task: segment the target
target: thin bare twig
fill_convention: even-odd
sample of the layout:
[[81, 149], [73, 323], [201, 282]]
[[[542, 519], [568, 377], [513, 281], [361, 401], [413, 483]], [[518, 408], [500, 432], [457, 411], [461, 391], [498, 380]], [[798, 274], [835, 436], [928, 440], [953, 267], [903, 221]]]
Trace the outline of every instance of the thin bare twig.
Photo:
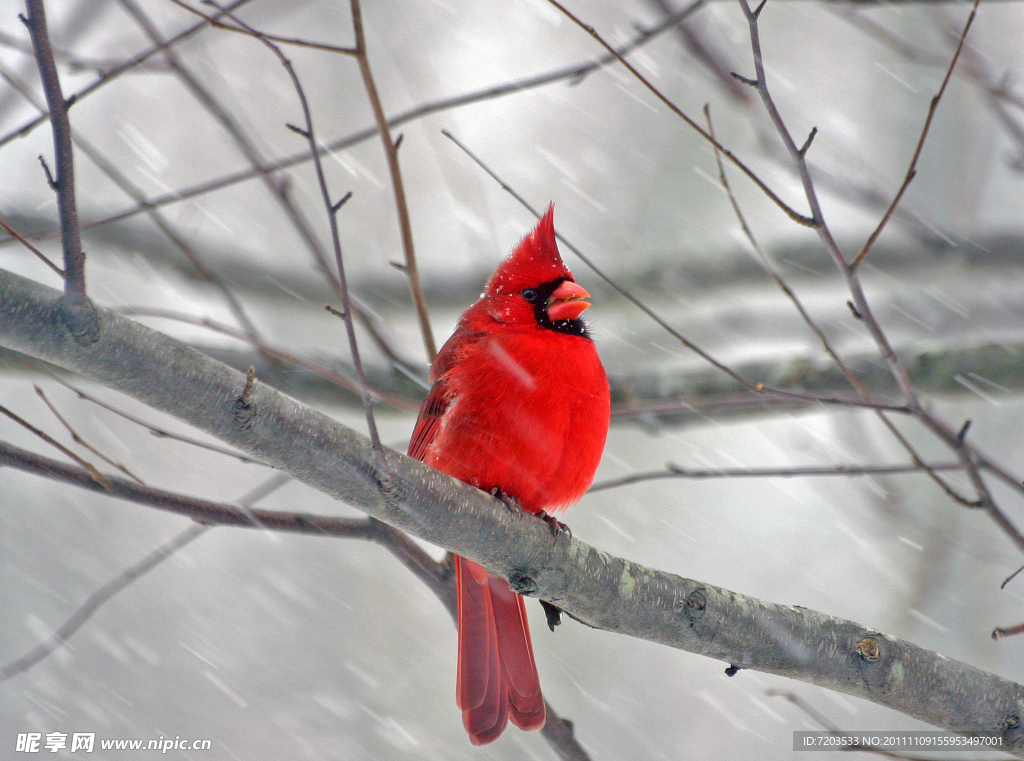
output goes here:
[[[404, 358], [386, 335], [380, 319], [369, 305], [363, 303], [355, 293], [349, 292], [349, 298], [354, 314], [379, 350], [394, 368], [418, 385], [428, 391], [429, 386], [424, 379], [422, 370], [414, 363]], [[332, 282], [337, 280], [331, 275]]]
[[[211, 528], [209, 524], [195, 523], [188, 528], [116, 576], [91, 595], [46, 642], [42, 643], [24, 656], [0, 668], [0, 683], [32, 667], [63, 645], [94, 613], [104, 603]], [[244, 511], [291, 479], [275, 474], [242, 497], [237, 504]]]
[[0, 667], [0, 683], [31, 668], [61, 647], [89, 620], [99, 607], [182, 548], [210, 529], [208, 525], [194, 524], [117, 575], [90, 595], [80, 607], [46, 640], [24, 655]]
[[64, 271], [54, 263], [28, 240], [4, 220], [0, 217], [0, 226], [14, 239], [21, 243], [60, 277], [64, 279]]
[[805, 160], [805, 155], [796, 144], [781, 117], [768, 89], [761, 51], [758, 20], [764, 2], [753, 12], [745, 0], [740, 0], [741, 7], [748, 22], [756, 77], [747, 81], [758, 91], [763, 103], [785, 146], [797, 166], [811, 211], [810, 226], [817, 230], [820, 236], [827, 238], [826, 244], [831, 255], [845, 265], [843, 256], [828, 230]]
[[[177, 54], [174, 49], [167, 47], [163, 54], [170, 68], [182, 83], [208, 112], [223, 126], [245, 158], [257, 173], [272, 196], [279, 204], [298, 234], [312, 254], [321, 270], [326, 273], [335, 292], [341, 294], [336, 280], [330, 273], [325, 254], [315, 233], [302, 213], [292, 200], [287, 190], [288, 183], [279, 177], [274, 164], [266, 162], [255, 144], [212, 90], [206, 87]], [[119, 0], [127, 11], [137, 22], [152, 42], [160, 45], [163, 41], [158, 29], [135, 0]], [[255, 328], [228, 293], [226, 294], [241, 324], [254, 339], [259, 339]], [[218, 21], [216, 17], [200, 14], [213, 26], [230, 28]], [[206, 278], [209, 271], [201, 262], [195, 265]], [[186, 251], [190, 259], [199, 258], [196, 254]], [[222, 289], [226, 289], [217, 278], [214, 282]], [[136, 201], [143, 202], [142, 193]]]
[[[283, 37], [263, 32], [263, 37], [272, 42], [303, 47], [352, 56], [356, 55], [356, 49], [315, 42], [298, 38]], [[190, 6], [181, 0], [170, 0], [174, 4], [187, 11], [204, 19], [213, 27], [224, 30], [254, 36], [248, 29], [224, 23], [215, 17], [206, 15], [201, 11]]]
[[[715, 148], [714, 153], [719, 174], [719, 180], [724, 189], [743, 232], [757, 254], [761, 264], [794, 306], [803, 320], [815, 334], [826, 352], [840, 369], [846, 379], [865, 401], [870, 401], [869, 394], [852, 371], [832, 346], [827, 337], [810, 315], [797, 295], [780, 275], [770, 259], [760, 245], [749, 226], [729, 183], [721, 157], [721, 153]], [[714, 138], [715, 134], [709, 105], [705, 104], [704, 110], [709, 132]], [[801, 155], [807, 153], [802, 149]]]
[[813, 215], [814, 227], [836, 265], [846, 277], [853, 294], [858, 316], [869, 329], [875, 339], [901, 388], [913, 405], [917, 407], [916, 394], [906, 372], [874, 317], [859, 285], [855, 279], [856, 273], [849, 266], [827, 226], [806, 160], [806, 152], [802, 152], [793, 139], [775, 104], [767, 82], [760, 43], [759, 16], [764, 3], [755, 11], [751, 10], [746, 0], [739, 0], [748, 25], [756, 77], [752, 82], [759, 94], [771, 120], [798, 170]]
[[42, 0], [26, 0], [27, 16], [19, 16], [30, 32], [45, 95], [51, 116], [56, 174], [52, 177], [44, 161], [48, 179], [57, 196], [64, 258], [64, 313], [73, 336], [80, 342], [91, 343], [98, 339], [99, 324], [86, 294], [84, 254], [81, 245], [77, 213], [70, 122], [68, 116], [68, 105], [63, 94], [50, 43]]
[[335, 204], [328, 187], [320, 156], [310, 109], [302, 84], [290, 61], [276, 44], [267, 39], [259, 32], [246, 24], [231, 13], [219, 7], [214, 0], [203, 1], [219, 9], [237, 25], [248, 30], [276, 56], [290, 77], [302, 109], [305, 126], [301, 129], [288, 125], [307, 140], [316, 172], [319, 187], [329, 220], [339, 282], [341, 286], [344, 321], [352, 359], [358, 382], [358, 389], [362, 399], [370, 438], [377, 457], [382, 479], [390, 478], [383, 449], [376, 426], [371, 395], [362, 364], [353, 319], [337, 221], [337, 214], [340, 204]]
[[916, 175], [916, 167], [927, 138], [935, 114], [958, 61], [967, 35], [974, 20], [980, 0], [975, 0], [974, 4], [961, 34], [956, 48], [938, 92], [931, 99], [926, 119], [903, 182], [878, 225], [868, 238], [861, 250], [850, 264], [851, 270], [856, 270], [863, 262], [886, 226], [908, 187]]
[[[319, 238], [289, 192], [289, 183], [277, 177], [279, 165], [266, 162], [255, 144], [214, 94], [194, 76], [170, 47], [164, 52], [172, 69], [197, 98], [223, 125], [279, 205], [305, 245], [339, 301], [344, 300], [341, 284], [332, 270]], [[410, 373], [412, 368], [397, 352], [367, 308], [350, 292], [349, 298], [353, 312], [378, 348], [395, 367]], [[156, 28], [133, 0], [120, 0], [139, 21], [154, 42], [161, 42]], [[208, 17], [216, 27], [215, 17]]]
[[611, 54], [660, 101], [687, 124], [724, 155], [755, 183], [759, 189], [796, 223], [813, 228], [817, 217], [808, 217], [798, 212], [780, 198], [759, 176], [734, 154], [715, 140], [709, 133], [677, 106], [634, 67], [592, 27], [585, 23], [556, 0], [547, 0], [593, 38]]
[[[815, 229], [830, 255], [845, 278], [852, 297], [855, 315], [863, 322], [872, 336], [915, 417], [936, 434], [955, 452], [979, 497], [973, 501], [960, 494], [934, 471], [930, 471], [904, 435], [880, 412], [879, 417], [913, 458], [951, 498], [966, 506], [984, 508], [997, 524], [1020, 549], [1024, 550], [1024, 536], [999, 509], [991, 495], [967, 446], [963, 440], [922, 408], [906, 368], [897, 356], [888, 338], [875, 317], [863, 291], [856, 268], [847, 262], [835, 241], [821, 211], [813, 181], [808, 170], [805, 153], [797, 147], [773, 100], [767, 83], [761, 50], [758, 21], [764, 3], [752, 12], [746, 0], [739, 0], [748, 25], [756, 77], [753, 82], [778, 133], [799, 171], [807, 198], [813, 212]], [[942, 87], [933, 100], [929, 115], [933, 114], [950, 76], [977, 7], [977, 1], [961, 36], [961, 41], [948, 69]], [[918, 149], [924, 142], [919, 140]], [[925, 126], [930, 125], [930, 116]]]
[[407, 278], [428, 361], [432, 362], [437, 352], [418, 269], [406, 196], [402, 179], [397, 147], [392, 138], [388, 123], [373, 76], [368, 57], [359, 0], [350, 0], [350, 4], [355, 40], [355, 55], [385, 154], [390, 174], [404, 253], [404, 264], [403, 271]]
[[[556, 230], [556, 237], [599, 277], [618, 293], [624, 297], [683, 345], [735, 381], [747, 391], [758, 396], [768, 394], [803, 402], [814, 401], [829, 403], [844, 403], [834, 397], [809, 394], [770, 387], [762, 383], [753, 383], [691, 341], [674, 328], [656, 312], [599, 268], [594, 262], [561, 233]], [[510, 186], [480, 158], [450, 133], [442, 129], [443, 134], [455, 144], [519, 203], [539, 220], [540, 212]], [[865, 406], [876, 406], [872, 402]]]
[[[265, 160], [254, 143], [220, 100], [185, 64], [171, 46], [162, 48], [168, 67], [194, 96], [226, 130], [283, 211], [315, 260], [338, 298], [342, 300], [340, 284], [332, 272], [317, 235], [288, 192], [288, 183], [277, 177], [278, 166]], [[219, 276], [207, 266], [200, 256], [170, 225], [157, 209], [148, 204], [144, 194], [94, 151], [86, 153], [151, 216], [153, 220], [174, 244], [179, 247], [203, 277], [220, 289], [239, 322], [256, 344], [261, 342], [259, 334], [240, 303]], [[395, 351], [362, 305], [353, 298], [355, 313], [382, 352], [397, 366], [402, 364]], [[156, 26], [134, 0], [119, 0], [125, 9], [136, 21], [154, 44], [162, 47], [164, 43]], [[241, 29], [222, 24], [215, 17], [201, 14], [211, 25], [248, 33]]]
[[0, 467], [10, 467], [81, 488], [187, 517], [204, 524], [221, 525], [313, 535], [352, 536], [354, 532], [364, 532], [366, 520], [359, 518], [344, 518], [335, 516], [306, 514], [294, 511], [275, 511], [241, 507], [235, 504], [219, 503], [147, 486], [116, 476], [103, 475], [110, 483], [109, 488], [100, 485], [88, 470], [63, 463], [5, 442], [0, 442]]
[[[742, 468], [696, 469], [685, 468], [669, 463], [664, 470], [643, 472], [595, 483], [589, 491], [594, 492], [647, 481], [678, 478], [696, 480], [727, 478], [773, 478], [854, 476], [907, 474], [921, 471], [919, 464], [897, 465], [868, 465], [864, 466], [850, 465], [779, 468]], [[963, 466], [959, 463], [929, 464], [930, 469], [938, 471], [961, 470]]]
[[971, 457], [977, 463], [978, 467], [990, 472], [1005, 484], [1024, 496], [1024, 482], [1018, 477], [988, 457], [974, 445], [964, 441], [964, 446], [970, 453]]
[[[978, 507], [977, 501], [972, 500], [955, 489], [944, 479], [931, 469], [909, 441], [890, 419], [879, 411], [878, 416], [891, 433], [904, 448], [912, 458], [950, 498], [966, 507]], [[1024, 549], [1024, 538], [1014, 528], [1010, 535], [1017, 534], [1014, 540], [1023, 551]], [[973, 466], [966, 463], [963, 457], [961, 457], [961, 467], [970, 476]], [[920, 410], [914, 409], [911, 414], [924, 421]]]
[[[607, 54], [595, 59], [570, 65], [534, 76], [512, 81], [463, 94], [428, 102], [399, 113], [388, 119], [388, 126], [394, 128], [432, 114], [483, 101], [521, 92], [565, 80], [574, 84], [617, 59], [612, 55]], [[145, 201], [106, 217], [85, 223], [81, 229], [89, 229], [125, 220], [151, 208], [156, 208], [194, 198], [260, 176], [261, 169], [254, 167], [216, 177], [189, 187], [181, 188], [149, 198]], [[704, 0], [695, 0], [692, 4], [655, 26], [641, 31], [632, 39], [618, 48], [618, 52], [624, 55], [655, 39], [665, 31], [703, 6]], [[333, 141], [318, 148], [321, 156], [351, 147], [376, 136], [378, 131], [375, 125]], [[279, 171], [311, 160], [309, 152], [303, 151], [276, 160], [274, 165]], [[169, 49], [179, 40], [176, 36], [166, 43], [143, 54], [148, 57], [163, 49]], [[54, 233], [48, 232], [32, 237], [36, 240], [50, 238]], [[0, 241], [0, 247], [11, 241]], [[0, 139], [0, 148], [5, 143], [4, 139]], [[202, 28], [202, 24], [190, 31]]]
[[[358, 379], [354, 380], [341, 373], [309, 360], [302, 358], [276, 346], [262, 341], [256, 348], [263, 354], [301, 367], [341, 387], [358, 394], [360, 390]], [[170, 320], [203, 327], [215, 332], [248, 342], [248, 337], [243, 333], [229, 326], [208, 318], [201, 318], [171, 310], [142, 308], [124, 308], [116, 311], [127, 316], [146, 316]], [[419, 409], [419, 404], [409, 399], [368, 384], [367, 387], [374, 398], [399, 410], [415, 412]]]
[[[151, 47], [102, 74], [90, 84], [73, 94], [68, 100], [77, 102], [122, 74], [134, 68], [165, 48], [175, 45], [191, 37], [208, 26], [207, 22], [203, 21], [188, 28], [171, 38], [163, 45]], [[0, 147], [17, 138], [23, 137], [50, 118], [50, 114], [46, 113], [27, 122], [9, 132], [0, 138]], [[251, 0], [235, 0], [235, 2], [227, 6], [230, 11]]]
[[965, 438], [966, 428], [957, 431], [950, 428], [947, 424], [933, 416], [925, 410], [916, 412], [916, 417], [954, 452], [964, 466], [964, 471], [979, 496], [976, 500], [966, 503], [968, 507], [983, 509], [1002, 531], [1013, 541], [1020, 551], [1024, 553], [1024, 535], [999, 507], [984, 481], [980, 471], [983, 466], [995, 472], [992, 461], [984, 461], [968, 443]]
[[[831, 344], [827, 337], [810, 315], [797, 295], [778, 273], [756, 239], [746, 221], [728, 181], [720, 155], [716, 148], [715, 155], [721, 183], [725, 189], [737, 217], [745, 234], [758, 254], [762, 263], [781, 289], [797, 310], [803, 320], [817, 336], [827, 354], [832, 358], [848, 382], [866, 404], [870, 404], [873, 400], [865, 387]], [[878, 406], [874, 405], [874, 412], [881, 422], [904, 447], [915, 463], [915, 467], [923, 470], [952, 498], [964, 504], [969, 504], [969, 500], [958, 493], [927, 464], [912, 445]], [[801, 159], [805, 158], [809, 146], [817, 130], [812, 130], [806, 142], [797, 152]], [[714, 131], [709, 107], [705, 104], [705, 113], [708, 123], [709, 132], [714, 136]]]
[[[969, 447], [965, 445], [964, 436], [955, 433], [920, 407], [917, 415], [921, 421], [957, 453], [971, 482], [980, 497], [976, 501], [964, 503], [970, 506], [983, 508], [1013, 541], [1024, 552], [1024, 536], [997, 506], [983, 479]], [[940, 88], [930, 103], [928, 114], [903, 184], [876, 230], [868, 240], [861, 252], [848, 269], [848, 281], [859, 290], [859, 281], [856, 275], [856, 265], [864, 259], [916, 172], [916, 165], [929, 131], [932, 120], [957, 63], [967, 35], [975, 17], [980, 0], [976, 0], [964, 26]], [[918, 406], [914, 397], [910, 398], [912, 406]]]
[[[144, 208], [151, 220], [164, 234], [187, 258], [202, 278], [220, 290], [228, 307], [234, 314], [240, 325], [252, 338], [254, 342], [261, 340], [259, 334], [241, 303], [219, 275], [207, 266], [199, 253], [172, 226], [158, 209], [145, 207], [145, 193], [136, 185], [110, 161], [89, 141], [73, 129], [72, 138], [75, 146], [88, 158], [113, 182], [125, 193]], [[5, 73], [4, 78], [29, 102], [43, 113], [47, 111], [24, 85]]]
[[72, 391], [80, 398], [90, 402], [150, 431], [155, 437], [171, 439], [220, 454], [235, 458], [243, 463], [265, 465], [265, 464], [242, 453], [207, 443], [171, 432], [153, 425], [141, 419], [131, 415], [97, 398], [90, 395], [56, 375], [39, 366], [28, 362], [24, 362], [25, 366], [48, 377]]
[[0, 406], [0, 413], [6, 416], [26, 429], [45, 442], [64, 454], [85, 469], [93, 480], [103, 488], [110, 488], [110, 480], [97, 470], [92, 464], [80, 457], [48, 435], [5, 407]]
[[83, 439], [54, 406], [40, 386], [34, 384], [33, 388], [52, 413], [65, 428], [76, 443], [137, 482], [141, 484], [146, 483], [137, 476], [121, 463], [112, 460]]
[[[803, 320], [817, 336], [827, 354], [832, 358], [846, 379], [865, 403], [872, 403], [871, 396], [852, 370], [833, 347], [827, 337], [810, 315], [797, 295], [777, 272], [757, 241], [745, 218], [728, 181], [720, 154], [716, 148], [715, 155], [721, 183], [725, 189], [735, 213], [745, 234], [759, 256], [762, 263], [781, 289], [797, 310]], [[900, 442], [914, 461], [916, 469], [922, 469], [952, 497], [965, 504], [967, 500], [949, 486], [921, 456], [877, 405], [873, 411], [880, 420]], [[816, 132], [816, 128], [809, 135], [806, 142], [797, 152], [801, 160], [805, 159], [807, 151]], [[708, 123], [709, 132], [714, 136], [714, 131], [709, 106], [705, 105], [705, 113]]]
[[1010, 627], [996, 627], [991, 634], [992, 638], [997, 641], [1008, 636], [1013, 636], [1024, 633], [1024, 622]]
[[747, 20], [756, 76], [753, 81], [772, 122], [797, 168], [812, 214], [812, 225], [837, 267], [845, 275], [857, 312], [878, 346], [896, 381], [912, 406], [919, 407], [915, 390], [906, 371], [874, 316], [864, 294], [855, 270], [851, 270], [836, 242], [825, 220], [807, 163], [806, 156], [795, 143], [772, 98], [765, 72], [760, 42], [758, 19], [762, 4], [756, 12], [751, 10], [746, 0], [740, 0], [740, 5]]
[[[292, 199], [287, 180], [279, 177], [280, 167], [275, 163], [266, 161], [254, 142], [219, 99], [185, 64], [172, 48], [166, 48], [164, 54], [172, 70], [200, 103], [221, 123], [278, 204], [311, 254], [317, 266], [327, 279], [330, 287], [339, 301], [343, 300], [341, 285], [332, 271], [326, 254], [317, 235], [301, 210]], [[375, 343], [394, 366], [401, 367], [405, 365], [378, 326], [368, 315], [364, 306], [350, 294], [354, 312]], [[158, 44], [162, 42], [158, 29], [134, 0], [119, 0], [138, 22], [153, 42]], [[223, 24], [213, 16], [206, 16], [176, 0], [172, 0], [177, 4], [206, 18], [211, 25], [248, 34], [247, 30]], [[283, 41], [271, 35], [266, 35], [269, 40]], [[347, 50], [338, 48], [335, 52]]]
[[[1011, 473], [968, 441], [959, 432], [955, 432], [929, 415], [923, 421], [949, 446], [955, 451], [962, 461], [967, 460], [971, 466], [964, 468], [976, 486], [980, 480], [979, 470], [986, 470], [998, 478], [1006, 485], [1024, 496], [1024, 484], [1019, 477]], [[971, 506], [983, 508], [1011, 540], [1024, 552], [1024, 536], [995, 503], [982, 481], [981, 498]]]
[[[878, 346], [896, 381], [912, 406], [919, 408], [916, 392], [904, 367], [897, 357], [887, 337], [877, 321], [863, 292], [856, 269], [847, 263], [824, 219], [813, 181], [810, 175], [805, 155], [795, 143], [776, 106], [769, 90], [764, 68], [758, 23], [759, 11], [752, 11], [746, 0], [740, 0], [740, 4], [748, 23], [756, 77], [754, 81], [765, 107], [777, 131], [799, 172], [805, 193], [813, 213], [814, 222], [813, 226], [839, 270], [845, 277], [858, 313]], [[950, 72], [955, 61], [955, 57], [950, 66]]]

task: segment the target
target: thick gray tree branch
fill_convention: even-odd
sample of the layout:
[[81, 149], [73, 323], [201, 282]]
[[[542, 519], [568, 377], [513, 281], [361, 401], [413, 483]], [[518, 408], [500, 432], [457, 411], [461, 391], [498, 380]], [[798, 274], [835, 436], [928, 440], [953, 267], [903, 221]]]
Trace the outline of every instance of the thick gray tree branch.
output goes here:
[[[105, 310], [98, 310], [101, 337], [88, 348], [75, 343], [60, 316], [61, 293], [0, 269], [0, 344], [87, 376], [187, 422], [390, 525], [475, 560], [508, 580], [515, 590], [547, 600], [586, 624], [719, 659], [733, 666], [786, 676], [870, 700], [942, 728], [960, 732], [995, 731], [1004, 736], [1004, 749], [1024, 758], [1024, 687], [869, 628], [799, 607], [776, 605], [613, 557], [574, 538], [552, 542], [547, 524], [394, 451], [387, 451], [388, 489], [381, 489], [371, 445], [365, 437], [258, 382], [243, 399], [244, 376], [172, 339]], [[228, 521], [240, 525], [252, 522], [241, 512]]]

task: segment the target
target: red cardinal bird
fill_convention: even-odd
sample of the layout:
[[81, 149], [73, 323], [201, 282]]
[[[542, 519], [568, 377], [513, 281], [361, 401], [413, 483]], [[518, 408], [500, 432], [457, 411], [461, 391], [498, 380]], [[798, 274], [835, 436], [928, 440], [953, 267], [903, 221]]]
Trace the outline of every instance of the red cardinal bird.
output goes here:
[[[432, 388], [420, 411], [408, 452], [412, 457], [476, 487], [516, 502], [528, 513], [549, 515], [578, 501], [590, 485], [602, 455], [609, 424], [610, 402], [608, 379], [581, 315], [588, 306], [588, 292], [575, 283], [557, 250], [551, 207], [533, 230], [492, 275], [481, 298], [463, 314], [456, 329], [434, 361], [431, 370]], [[545, 705], [534, 659], [523, 598], [510, 590], [507, 581], [489, 575], [481, 565], [456, 555], [459, 648], [456, 698], [473, 745], [495, 741], [510, 720], [524, 730], [538, 730], [545, 724]]]

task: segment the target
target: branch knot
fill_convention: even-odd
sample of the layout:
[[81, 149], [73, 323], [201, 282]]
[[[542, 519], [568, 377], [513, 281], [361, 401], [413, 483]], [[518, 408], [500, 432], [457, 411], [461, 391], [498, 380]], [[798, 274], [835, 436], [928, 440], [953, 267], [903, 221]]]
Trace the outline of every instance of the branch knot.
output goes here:
[[513, 571], [509, 576], [508, 581], [510, 589], [515, 592], [522, 595], [530, 595], [536, 593], [539, 587], [537, 581], [524, 571]]

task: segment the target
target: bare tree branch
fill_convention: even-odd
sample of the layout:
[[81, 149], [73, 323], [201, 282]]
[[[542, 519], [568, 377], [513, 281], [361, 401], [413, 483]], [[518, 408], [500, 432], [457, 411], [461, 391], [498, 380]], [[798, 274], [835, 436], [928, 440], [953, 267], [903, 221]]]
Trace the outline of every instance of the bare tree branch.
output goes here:
[[760, 42], [758, 19], [763, 4], [755, 11], [751, 10], [746, 0], [739, 1], [748, 23], [754, 67], [756, 76], [753, 82], [778, 133], [797, 168], [813, 217], [811, 226], [817, 232], [829, 255], [839, 270], [845, 275], [859, 317], [870, 332], [903, 392], [913, 406], [918, 406], [916, 393], [894, 351], [887, 337], [877, 322], [863, 292], [856, 271], [850, 268], [824, 219], [817, 193], [806, 162], [806, 155], [799, 150], [776, 106], [767, 82]]
[[[207, 265], [197, 250], [173, 227], [159, 210], [154, 208], [144, 208], [147, 214], [160, 231], [183, 253], [202, 278], [218, 289], [240, 325], [255, 344], [260, 340], [259, 333], [239, 300], [221, 277]], [[141, 205], [145, 207], [145, 193], [126, 176], [122, 171], [88, 140], [72, 128], [72, 140], [75, 146], [127, 195]], [[45, 115], [46, 110], [23, 84], [10, 75], [4, 75], [5, 79], [28, 101]]]
[[51, 412], [65, 428], [75, 442], [102, 460], [123, 473], [136, 482], [144, 485], [144, 481], [134, 474], [125, 466], [121, 463], [114, 461], [84, 440], [57, 409], [40, 386], [34, 384], [33, 388]]
[[[589, 493], [652, 480], [679, 478], [697, 480], [723, 478], [791, 478], [795, 477], [889, 475], [921, 472], [922, 468], [918, 464], [900, 465], [868, 465], [864, 466], [852, 465], [761, 468], [731, 468], [697, 469], [686, 468], [669, 463], [664, 470], [637, 473], [592, 484]], [[961, 470], [962, 466], [958, 463], [928, 464], [931, 470], [940, 471]]]
[[[780, 674], [861, 697], [953, 731], [996, 731], [1004, 738], [1003, 749], [1024, 757], [1024, 732], [1018, 715], [1024, 687], [855, 623], [800, 608], [775, 605], [612, 557], [571, 538], [552, 543], [548, 524], [396, 452], [386, 451], [390, 479], [376, 469], [377, 455], [367, 438], [259, 383], [252, 388], [249, 407], [242, 416], [236, 400], [245, 383], [240, 374], [167, 337], [100, 309], [101, 340], [85, 348], [57, 330], [60, 299], [56, 291], [0, 270], [0, 344], [81, 373], [184, 420], [391, 525], [474, 560], [508, 581], [515, 591], [544, 599], [590, 625], [721, 659], [733, 666]], [[293, 527], [341, 519], [262, 511], [258, 517], [262, 528], [277, 520]], [[242, 527], [255, 525], [244, 511], [207, 510], [204, 514]], [[124, 488], [144, 488], [127, 480], [110, 478]]]
[[21, 243], [54, 272], [63, 279], [64, 275], [64, 271], [54, 263], [28, 240], [4, 220], [0, 217], [0, 226], [14, 239]]
[[109, 480], [90, 463], [77, 455], [69, 449], [6, 407], [0, 405], [0, 414], [4, 415], [30, 432], [38, 438], [51, 446], [80, 465], [98, 485], [106, 488], [109, 484]]
[[959, 37], [958, 43], [938, 92], [932, 98], [924, 124], [903, 182], [876, 228], [870, 235], [862, 248], [850, 264], [850, 268], [855, 270], [862, 264], [881, 234], [908, 187], [916, 175], [916, 167], [929, 133], [934, 116], [955, 68], [968, 33], [975, 18], [980, 0], [976, 0]]
[[785, 202], [745, 163], [731, 151], [720, 144], [703, 128], [677, 106], [634, 67], [592, 27], [584, 22], [556, 0], [548, 1], [558, 9], [599, 43], [611, 54], [661, 102], [725, 156], [757, 185], [759, 189], [796, 223], [813, 228], [816, 218], [808, 217], [798, 212]]
[[[164, 55], [170, 68], [199, 102], [224, 127], [271, 195], [276, 201], [311, 254], [339, 301], [344, 302], [345, 296], [341, 284], [331, 268], [321, 243], [313, 228], [289, 193], [287, 178], [281, 176], [276, 164], [266, 161], [254, 142], [213, 91], [206, 87], [177, 54], [172, 47], [164, 47]], [[254, 341], [259, 340], [258, 333], [216, 275], [209, 270], [196, 254], [181, 241], [181, 236], [168, 231], [169, 225], [156, 209], [149, 206], [144, 194], [138, 191], [130, 194], [139, 205], [147, 210], [161, 228], [186, 254], [201, 273], [224, 291], [240, 322]], [[401, 365], [396, 353], [364, 308], [349, 293], [349, 299], [355, 314], [381, 350], [397, 365]], [[134, 0], [119, 0], [152, 41], [159, 46], [165, 44], [157, 28]], [[244, 33], [259, 38], [243, 28], [222, 24], [216, 16], [206, 16], [176, 0], [176, 4], [202, 16], [213, 26]], [[281, 41], [271, 35], [263, 35], [273, 41]]]
[[[193, 36], [200, 31], [207, 27], [207, 22], [203, 21], [188, 28], [167, 40], [164, 44], [152, 47], [98, 76], [91, 84], [73, 94], [68, 100], [77, 101], [93, 92], [122, 74], [132, 69], [167, 47], [175, 45]], [[50, 113], [39, 116], [16, 128], [0, 138], [0, 148], [18, 137], [23, 137], [50, 118]], [[232, 11], [250, 0], [237, 0], [226, 7]]]
[[403, 271], [407, 278], [428, 361], [432, 362], [437, 352], [417, 264], [407, 201], [398, 156], [398, 147], [392, 138], [386, 115], [374, 80], [367, 53], [360, 0], [349, 0], [355, 37], [355, 55], [375, 120], [377, 130], [382, 142], [391, 178], [404, 255]]
[[355, 331], [337, 221], [337, 212], [348, 196], [336, 203], [332, 198], [321, 161], [310, 109], [303, 87], [290, 61], [276, 44], [265, 38], [261, 33], [245, 24], [236, 16], [218, 6], [214, 0], [205, 0], [222, 11], [239, 26], [246, 29], [269, 49], [278, 59], [289, 75], [302, 108], [305, 127], [301, 129], [287, 125], [307, 140], [316, 172], [319, 187], [330, 225], [338, 277], [341, 289], [344, 322], [370, 437], [374, 450], [380, 455], [380, 463], [386, 476], [387, 469], [373, 411], [373, 404], [362, 363]]
[[[805, 152], [797, 147], [776, 106], [767, 83], [760, 41], [759, 18], [764, 2], [753, 11], [746, 0], [739, 0], [748, 25], [756, 78], [750, 82], [757, 89], [773, 123], [800, 174], [805, 192], [813, 213], [813, 227], [839, 270], [845, 278], [851, 295], [854, 314], [867, 328], [917, 419], [956, 453], [978, 497], [974, 501], [961, 494], [935, 472], [930, 471], [904, 435], [881, 412], [878, 416], [913, 458], [951, 498], [968, 507], [981, 507], [1020, 549], [1024, 552], [1024, 536], [997, 506], [980, 473], [978, 465], [964, 440], [923, 408], [905, 366], [897, 356], [889, 339], [875, 317], [863, 291], [856, 266], [847, 262], [839, 248], [822, 214], [813, 180], [807, 166]], [[945, 89], [980, 0], [976, 0], [940, 89], [933, 100], [904, 187], [912, 180], [914, 165], [922, 147], [935, 110]], [[902, 194], [900, 190], [883, 219], [883, 223], [890, 215]]]
[[[399, 113], [387, 120], [388, 126], [394, 128], [432, 114], [566, 80], [576, 83], [615, 60], [611, 53], [595, 59], [574, 64], [537, 75], [500, 84], [463, 94], [428, 102]], [[128, 208], [101, 219], [85, 222], [81, 229], [86, 230], [124, 220], [146, 211], [193, 198], [260, 176], [262, 169], [255, 167], [216, 177], [186, 188], [181, 188], [149, 198]], [[618, 48], [617, 52], [624, 55], [655, 39], [665, 31], [703, 6], [704, 0], [695, 0], [692, 4], [652, 28], [640, 31], [634, 38]], [[320, 147], [319, 152], [321, 156], [353, 146], [378, 135], [377, 127], [373, 126], [332, 141]], [[202, 28], [202, 24], [167, 40], [164, 44], [146, 51], [125, 64], [119, 71], [135, 65], [160, 51], [171, 47]], [[311, 160], [309, 152], [304, 151], [274, 160], [274, 169], [285, 169]], [[52, 237], [53, 231], [32, 237], [37, 240]], [[80, 91], [76, 96], [79, 100], [94, 90]], [[232, 9], [249, 0], [242, 0], [227, 8]], [[43, 118], [22, 128], [35, 127]], [[8, 138], [0, 138], [1, 148]], [[98, 80], [97, 86], [107, 80]], [[0, 241], [1, 246], [9, 241]]]
[[[183, 547], [207, 531], [211, 526], [194, 524], [116, 576], [89, 596], [85, 602], [45, 641], [20, 658], [0, 667], [0, 683], [31, 668], [62, 646], [96, 611], [100, 606]], [[0, 442], [0, 459], [5, 446]]]
[[76, 203], [71, 128], [68, 116], [68, 104], [64, 98], [55, 63], [47, 29], [43, 0], [26, 0], [28, 16], [20, 16], [30, 32], [46, 99], [50, 110], [54, 147], [56, 176], [52, 176], [41, 156], [40, 158], [52, 188], [57, 194], [64, 260], [64, 310], [68, 327], [77, 340], [88, 343], [96, 340], [96, 326], [91, 304], [86, 294], [85, 279], [85, 258], [81, 245]]
[[[275, 43], [292, 45], [352, 56], [356, 54], [355, 49], [314, 42], [296, 38], [283, 37], [265, 33], [261, 33], [264, 38]], [[249, 29], [224, 23], [217, 17], [209, 16], [179, 0], [170, 0], [176, 5], [187, 11], [204, 19], [213, 27], [224, 30], [255, 36]]]

